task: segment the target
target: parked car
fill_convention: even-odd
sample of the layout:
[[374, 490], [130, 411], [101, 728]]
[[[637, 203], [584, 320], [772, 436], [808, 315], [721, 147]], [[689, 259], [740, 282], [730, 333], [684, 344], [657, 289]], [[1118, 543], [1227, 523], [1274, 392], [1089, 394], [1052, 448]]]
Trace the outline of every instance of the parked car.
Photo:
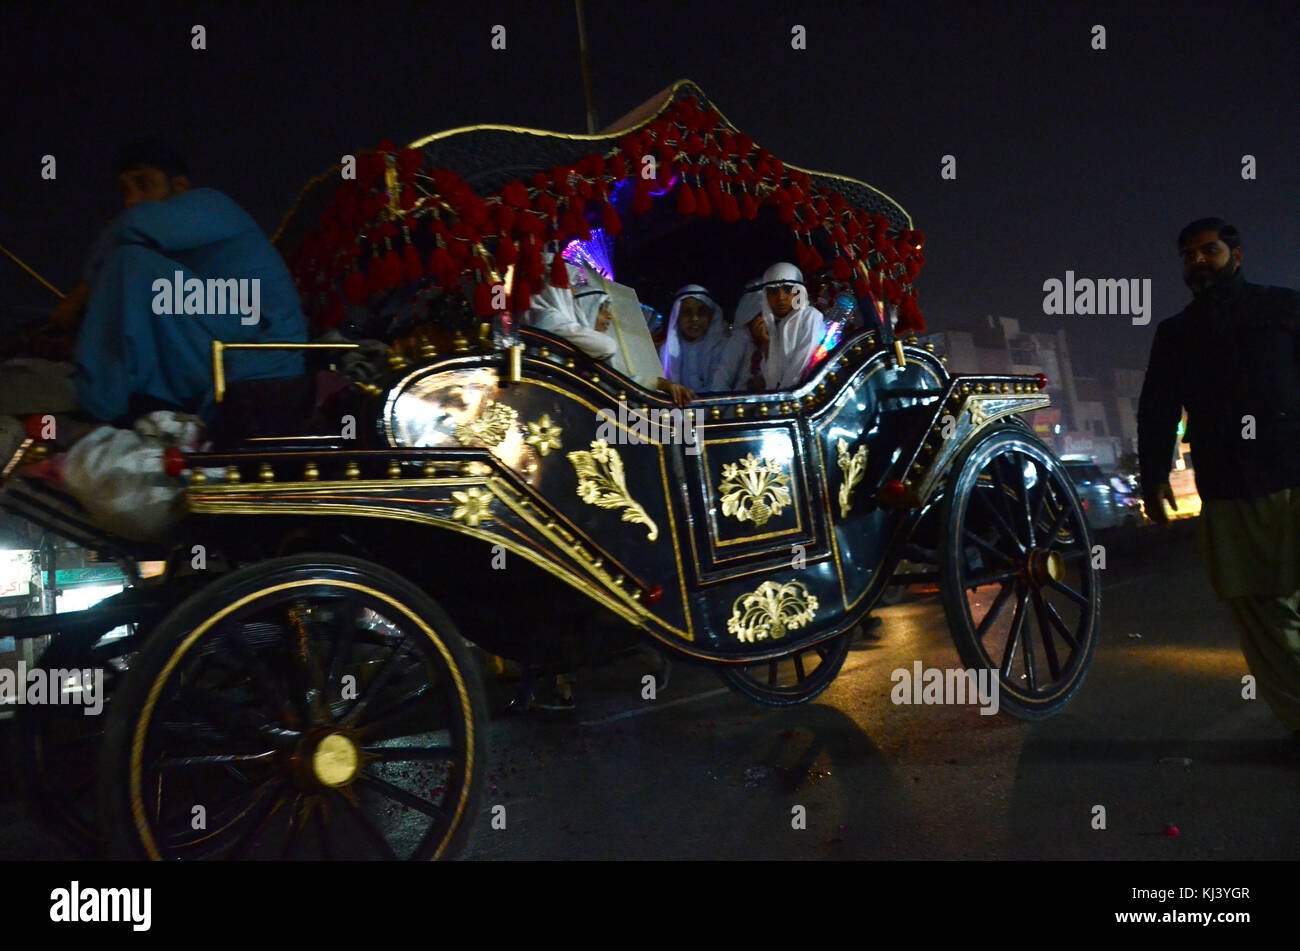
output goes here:
[[1094, 530], [1110, 528], [1122, 525], [1138, 525], [1144, 520], [1144, 515], [1140, 496], [1127, 479], [1117, 474], [1106, 473], [1095, 463], [1088, 461], [1073, 461], [1066, 460], [1063, 464], [1079, 496], [1090, 528]]

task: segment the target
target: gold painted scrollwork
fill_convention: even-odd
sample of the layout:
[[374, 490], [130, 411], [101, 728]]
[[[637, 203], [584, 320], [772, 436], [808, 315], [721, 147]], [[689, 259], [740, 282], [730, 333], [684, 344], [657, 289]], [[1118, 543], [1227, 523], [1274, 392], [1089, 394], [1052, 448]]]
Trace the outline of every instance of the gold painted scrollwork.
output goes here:
[[577, 493], [584, 502], [603, 508], [625, 508], [621, 520], [648, 526], [648, 541], [655, 541], [659, 534], [657, 526], [641, 505], [634, 501], [627, 490], [624, 466], [618, 451], [602, 439], [591, 442], [591, 450], [570, 452], [568, 456], [578, 475]]
[[757, 527], [761, 527], [772, 517], [779, 514], [784, 506], [791, 504], [791, 495], [788, 475], [784, 473], [779, 462], [760, 459], [750, 453], [738, 462], [724, 465], [721, 474], [723, 479], [717, 490], [721, 498], [723, 515], [734, 516], [741, 522], [750, 521]]
[[838, 495], [842, 519], [847, 518], [853, 502], [853, 491], [865, 475], [868, 452], [866, 444], [860, 445], [856, 452], [850, 455], [847, 441], [841, 436], [837, 443], [838, 464], [844, 476]]
[[458, 424], [454, 434], [457, 442], [463, 446], [477, 441], [489, 448], [494, 448], [504, 441], [517, 421], [518, 413], [513, 407], [490, 400], [480, 415], [471, 422]]
[[778, 583], [773, 581], [765, 581], [753, 592], [742, 596], [736, 600], [726, 629], [742, 642], [753, 643], [767, 639], [780, 639], [790, 632], [803, 627], [810, 623], [819, 605], [818, 600], [801, 582]]
[[553, 424], [548, 414], [544, 414], [535, 422], [527, 422], [526, 427], [529, 433], [525, 439], [526, 444], [533, 446], [541, 456], [546, 456], [551, 449], [562, 449], [560, 439], [562, 432], [560, 427]]

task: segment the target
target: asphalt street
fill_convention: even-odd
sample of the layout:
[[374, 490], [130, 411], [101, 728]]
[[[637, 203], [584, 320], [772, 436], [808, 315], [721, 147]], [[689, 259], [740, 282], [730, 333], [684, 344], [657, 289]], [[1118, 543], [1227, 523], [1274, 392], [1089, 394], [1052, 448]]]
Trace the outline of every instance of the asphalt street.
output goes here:
[[[574, 712], [507, 716], [498, 705], [492, 726], [489, 786], [468, 855], [469, 859], [1292, 859], [1300, 852], [1300, 745], [1261, 702], [1241, 699], [1241, 677], [1248, 672], [1225, 610], [1209, 590], [1194, 544], [1194, 523], [1184, 522], [1165, 532], [1150, 526], [1100, 536], [1109, 560], [1103, 578], [1102, 637], [1086, 684], [1071, 704], [1051, 719], [1029, 724], [1006, 715], [982, 716], [974, 706], [897, 705], [891, 702], [891, 672], [920, 660], [926, 667], [960, 667], [936, 593], [923, 591], [879, 612], [884, 625], [856, 642], [839, 677], [816, 702], [781, 710], [756, 706], [735, 696], [708, 670], [677, 664], [666, 689], [651, 701], [641, 699], [645, 661], [632, 657], [576, 676]], [[71, 858], [73, 854], [33, 822], [8, 781], [0, 792], [0, 859]], [[505, 806], [503, 830], [489, 822], [494, 806]], [[799, 806], [806, 814], [806, 828], [791, 827]]]

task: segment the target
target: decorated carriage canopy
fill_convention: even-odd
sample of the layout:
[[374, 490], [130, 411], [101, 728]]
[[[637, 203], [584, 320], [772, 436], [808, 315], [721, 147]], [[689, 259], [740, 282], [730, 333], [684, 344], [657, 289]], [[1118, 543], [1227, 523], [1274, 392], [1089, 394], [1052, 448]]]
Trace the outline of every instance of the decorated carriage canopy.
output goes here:
[[694, 84], [680, 80], [597, 135], [576, 135], [485, 124], [436, 133], [401, 149], [388, 140], [354, 158], [355, 179], [341, 163], [307, 184], [275, 236], [299, 287], [305, 310], [316, 334], [337, 327], [345, 332], [388, 339], [422, 322], [476, 336], [483, 322], [497, 318], [507, 327], [520, 318], [546, 283], [565, 288], [571, 279], [564, 263], [581, 264], [635, 291], [640, 299], [665, 312], [676, 288], [689, 283], [707, 284], [729, 314], [746, 280], [776, 261], [794, 261], [813, 292], [830, 280], [877, 305], [894, 304], [901, 333], [925, 330], [914, 281], [924, 260], [922, 236], [902, 207], [877, 189], [851, 178], [801, 169], [785, 163], [731, 124]]

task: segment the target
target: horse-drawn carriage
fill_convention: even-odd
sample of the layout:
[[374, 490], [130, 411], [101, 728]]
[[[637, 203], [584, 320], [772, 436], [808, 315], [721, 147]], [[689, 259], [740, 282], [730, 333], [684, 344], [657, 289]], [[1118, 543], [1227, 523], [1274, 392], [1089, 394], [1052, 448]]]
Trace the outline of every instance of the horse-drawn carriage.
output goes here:
[[[647, 639], [673, 656], [709, 665], [741, 696], [779, 706], [814, 699], [840, 671], [854, 630], [886, 588], [904, 581], [937, 581], [960, 657], [970, 668], [996, 671], [1002, 710], [1027, 719], [1053, 714], [1079, 690], [1097, 642], [1099, 594], [1083, 512], [1064, 468], [1017, 415], [1047, 405], [1042, 377], [950, 374], [923, 332], [911, 282], [922, 259], [920, 235], [899, 205], [861, 182], [787, 167], [730, 125], [690, 83], [679, 83], [602, 136], [575, 136], [478, 126], [358, 157], [356, 180], [329, 173], [308, 186], [278, 235], [315, 323], [344, 330], [344, 340], [308, 349], [322, 366], [349, 352], [348, 335], [382, 335], [390, 347], [380, 374], [352, 381], [325, 431], [241, 399], [216, 368], [217, 397], [229, 417], [224, 446], [171, 463], [187, 484], [188, 515], [161, 545], [136, 545], [100, 532], [64, 496], [15, 472], [4, 485], [5, 507], [85, 546], [125, 560], [166, 559], [167, 570], [86, 612], [7, 622], [2, 634], [53, 635], [43, 666], [104, 668], [112, 689], [102, 724], [52, 707], [23, 713], [24, 771], [49, 815], [88, 844], [136, 857], [451, 857], [463, 846], [480, 808], [489, 730], [482, 682], [467, 642], [531, 666], [563, 669], [612, 639]], [[667, 398], [554, 336], [517, 324], [533, 293], [561, 275], [538, 262], [546, 242], [653, 301], [707, 269], [716, 286], [734, 286], [771, 261], [797, 258], [806, 272], [854, 289], [865, 319], [828, 346], [804, 383], [792, 392], [703, 394], [666, 434]], [[98, 776], [73, 790], [61, 771], [86, 771], [92, 745], [99, 748]], [[102, 633], [126, 622], [132, 635], [101, 642]]]

